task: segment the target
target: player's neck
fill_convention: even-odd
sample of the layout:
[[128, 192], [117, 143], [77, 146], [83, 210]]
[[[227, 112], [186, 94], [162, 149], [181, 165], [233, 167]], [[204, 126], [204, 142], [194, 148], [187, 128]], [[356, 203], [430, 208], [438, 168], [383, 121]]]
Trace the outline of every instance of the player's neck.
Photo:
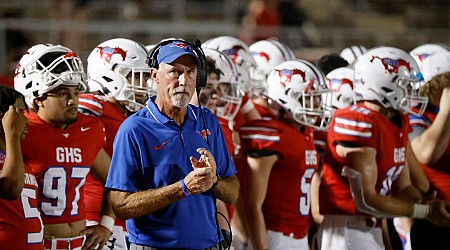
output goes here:
[[65, 121], [56, 121], [42, 114], [39, 114], [39, 111], [38, 113], [38, 117], [42, 120], [51, 125], [52, 127], [61, 129], [65, 129], [71, 124]]
[[269, 106], [267, 99], [263, 97], [255, 97], [257, 98], [253, 98], [252, 101], [253, 103], [263, 107], [268, 108]]
[[365, 101], [364, 104], [366, 107], [381, 114], [387, 118], [390, 119], [397, 113], [397, 111], [391, 108], [386, 108], [379, 104], [373, 102], [367, 101]]
[[123, 103], [114, 98], [109, 98], [108, 101], [109, 101], [116, 106], [120, 113], [124, 114], [126, 117], [128, 113], [128, 110]]

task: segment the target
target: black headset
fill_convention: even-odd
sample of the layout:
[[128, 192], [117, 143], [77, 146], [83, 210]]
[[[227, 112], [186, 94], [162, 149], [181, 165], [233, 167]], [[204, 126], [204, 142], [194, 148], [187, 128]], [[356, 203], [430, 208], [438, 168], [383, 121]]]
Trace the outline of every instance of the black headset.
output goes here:
[[159, 65], [157, 60], [157, 56], [161, 47], [173, 42], [176, 41], [188, 44], [194, 51], [200, 63], [199, 67], [197, 71], [196, 87], [197, 95], [199, 94], [202, 87], [206, 87], [207, 78], [207, 74], [206, 59], [204, 52], [201, 47], [201, 42], [197, 39], [192, 43], [182, 39], [174, 39], [166, 39], [155, 45], [148, 55], [147, 62], [150, 68], [154, 68], [158, 69]]

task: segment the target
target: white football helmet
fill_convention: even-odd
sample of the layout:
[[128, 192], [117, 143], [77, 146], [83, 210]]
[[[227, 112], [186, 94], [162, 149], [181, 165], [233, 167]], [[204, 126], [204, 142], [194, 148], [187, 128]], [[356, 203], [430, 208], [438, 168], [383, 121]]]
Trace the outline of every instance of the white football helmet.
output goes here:
[[345, 48], [341, 51], [340, 56], [347, 61], [349, 65], [353, 65], [356, 60], [357, 59], [364, 54], [367, 50], [364, 46], [360, 45], [353, 45], [355, 46], [350, 46], [346, 48]]
[[148, 53], [151, 53], [149, 52], [153, 50], [153, 49], [156, 45], [157, 44], [152, 44], [150, 45], [146, 45], [145, 48], [146, 48]]
[[301, 124], [313, 127], [317, 129], [327, 129], [332, 116], [331, 97], [331, 92], [326, 84], [324, 75], [316, 66], [304, 60], [300, 60], [296, 59], [287, 61], [280, 64], [269, 74], [268, 81], [268, 92], [269, 102], [272, 107], [280, 106], [291, 115], [294, 120]]
[[[428, 97], [420, 96], [419, 91], [423, 78], [415, 61], [408, 53], [400, 49], [391, 47], [378, 47], [368, 51], [356, 61], [354, 66], [355, 76], [355, 92], [358, 98], [362, 100], [375, 100], [385, 107], [414, 114], [420, 116], [423, 112], [428, 101]], [[419, 111], [413, 111], [414, 108]]]
[[28, 107], [33, 108], [33, 100], [54, 89], [61, 85], [72, 86], [79, 86], [81, 93], [87, 89], [85, 83], [86, 77], [81, 60], [77, 54], [68, 48], [59, 45], [47, 44], [39, 44], [30, 48], [21, 58], [16, 68], [14, 76], [14, 85], [15, 89], [22, 93], [25, 97]]
[[87, 66], [88, 86], [90, 92], [99, 91], [109, 97], [113, 97], [123, 103], [130, 111], [135, 112], [144, 106], [149, 96], [156, 94], [156, 88], [150, 78], [150, 69], [146, 62], [148, 52], [143, 45], [135, 41], [123, 38], [115, 38], [104, 42], [98, 45], [89, 55], [87, 61]]
[[332, 92], [332, 105], [334, 108], [341, 109], [351, 105], [355, 104], [354, 81], [354, 72], [353, 68], [349, 67], [342, 67], [333, 70], [326, 75], [326, 81], [328, 85]]
[[249, 46], [252, 55], [255, 60], [256, 64], [256, 68], [250, 73], [252, 81], [250, 83], [249, 91], [255, 96], [267, 95], [267, 78], [269, 74], [275, 67], [283, 62], [290, 60], [294, 60], [295, 56], [292, 50], [286, 45], [276, 40], [272, 39], [258, 41]]
[[238, 79], [238, 70], [236, 66], [226, 54], [217, 50], [208, 48], [203, 49], [205, 56], [213, 61], [218, 74], [218, 81], [217, 86], [213, 86], [217, 93], [218, 98], [216, 106], [216, 115], [220, 117], [229, 121], [232, 121], [238, 112], [241, 106], [242, 100], [244, 93], [240, 86]]
[[202, 48], [208, 48], [215, 49], [222, 52], [228, 56], [234, 63], [238, 68], [239, 80], [241, 87], [244, 91], [248, 91], [248, 85], [251, 80], [250, 72], [252, 72], [256, 66], [255, 60], [252, 56], [248, 46], [241, 40], [237, 38], [230, 36], [221, 36], [207, 40], [203, 45], [202, 43]]
[[424, 78], [424, 81], [427, 82], [433, 78], [435, 76], [444, 73], [450, 72], [450, 51], [442, 51], [444, 52], [430, 54], [427, 58], [422, 61], [422, 67], [421, 71]]
[[[449, 47], [443, 44], [424, 44], [417, 47], [410, 51], [410, 54], [414, 59], [417, 63], [421, 72], [424, 74], [424, 78], [426, 73], [423, 72], [423, 64], [426, 64], [426, 62], [430, 56], [441, 53], [448, 52], [450, 51]], [[427, 81], [430, 79], [426, 80]]]

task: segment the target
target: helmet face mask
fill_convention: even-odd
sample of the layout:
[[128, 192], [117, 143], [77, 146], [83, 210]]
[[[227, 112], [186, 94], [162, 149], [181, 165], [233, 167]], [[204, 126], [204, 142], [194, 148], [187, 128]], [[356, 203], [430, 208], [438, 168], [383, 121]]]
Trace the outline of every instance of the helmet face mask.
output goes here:
[[241, 106], [243, 95], [243, 93], [237, 85], [225, 83], [219, 83], [216, 89], [218, 98], [216, 106], [216, 114], [220, 117], [230, 121], [234, 119], [238, 112]]
[[288, 114], [292, 119], [298, 123], [318, 129], [327, 129], [332, 116], [331, 99], [331, 92], [325, 82], [325, 78], [318, 68], [307, 61], [301, 60], [289, 60], [278, 65], [271, 72], [268, 78], [268, 95], [272, 107], [281, 106]]
[[317, 128], [323, 129], [327, 127], [331, 119], [331, 110], [329, 107], [330, 100], [329, 102], [330, 95], [329, 90], [323, 89], [325, 90], [318, 90], [303, 92], [294, 95], [299, 96], [298, 100], [300, 105], [294, 110], [293, 115], [294, 120], [300, 123]]
[[240, 109], [244, 93], [242, 90], [239, 75], [239, 69], [226, 54], [215, 49], [208, 48], [204, 48], [204, 52], [208, 60], [212, 61], [214, 63], [215, 71], [217, 78], [209, 80], [211, 87], [215, 90], [215, 94], [217, 98], [216, 105], [216, 115], [224, 119], [231, 121], [235, 118]]
[[[51, 86], [68, 85], [78, 85], [80, 81], [82, 81], [84, 75], [83, 70], [82, 62], [78, 56], [72, 57], [71, 52], [69, 52], [64, 54], [62, 53], [56, 58], [47, 66], [39, 60], [36, 61], [37, 65], [38, 65], [37, 69], [41, 71], [39, 73], [42, 79], [42, 84], [48, 88], [48, 91], [55, 88]], [[58, 55], [59, 53], [55, 54]]]
[[14, 87], [24, 95], [28, 106], [33, 108], [33, 100], [62, 85], [69, 86], [75, 86], [79, 87], [81, 93], [86, 90], [85, 80], [86, 78], [81, 60], [76, 53], [65, 47], [59, 45], [47, 44], [39, 44], [30, 48], [21, 58], [17, 66], [14, 79]]
[[[392, 108], [404, 112], [421, 115], [428, 101], [428, 98], [420, 95], [419, 89], [423, 82], [423, 78], [414, 59], [409, 54], [402, 50], [390, 47], [378, 47], [367, 52], [360, 58], [356, 62], [354, 67], [355, 73], [355, 91], [362, 100], [373, 100], [377, 101], [386, 108]], [[415, 111], [418, 107], [419, 112]]]
[[88, 84], [90, 92], [99, 91], [109, 97], [113, 97], [122, 103], [129, 110], [133, 112], [137, 111], [145, 105], [149, 97], [156, 94], [156, 87], [150, 79], [150, 69], [146, 63], [147, 51], [143, 45], [132, 40], [121, 38], [116, 38], [104, 42], [98, 45], [89, 55], [87, 61]]
[[421, 116], [425, 110], [428, 102], [428, 98], [420, 95], [420, 87], [423, 82], [421, 79], [417, 79], [413, 78], [413, 79], [406, 77], [398, 77], [394, 82], [403, 89], [404, 93], [404, 97], [399, 103], [398, 110], [416, 115], [417, 116]]
[[123, 89], [122, 92], [119, 96], [123, 96], [125, 100], [121, 102], [123, 102], [127, 107], [130, 111], [136, 111], [143, 107], [148, 100], [151, 94], [157, 94], [153, 91], [156, 90], [156, 86], [153, 86], [153, 82], [150, 77], [150, 71], [147, 69], [132, 68], [130, 72], [126, 78], [130, 84], [126, 84]]

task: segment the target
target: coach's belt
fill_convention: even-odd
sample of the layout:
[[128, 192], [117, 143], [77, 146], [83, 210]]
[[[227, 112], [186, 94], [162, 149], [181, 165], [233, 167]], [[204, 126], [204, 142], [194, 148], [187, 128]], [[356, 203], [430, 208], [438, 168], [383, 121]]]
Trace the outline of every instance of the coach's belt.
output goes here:
[[78, 236], [80, 237], [66, 238], [65, 238], [44, 239], [44, 245], [45, 249], [52, 250], [63, 250], [82, 249], [80, 248], [84, 245], [85, 236]]

